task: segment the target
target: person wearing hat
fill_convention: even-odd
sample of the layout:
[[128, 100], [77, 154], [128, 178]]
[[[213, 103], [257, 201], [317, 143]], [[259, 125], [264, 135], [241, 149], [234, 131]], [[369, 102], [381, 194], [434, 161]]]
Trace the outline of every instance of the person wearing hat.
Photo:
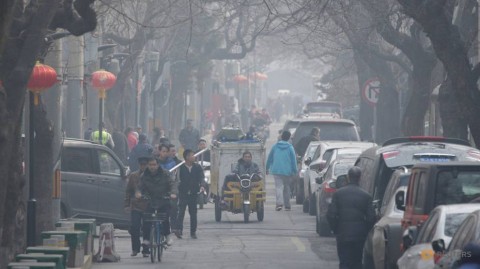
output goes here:
[[181, 130], [180, 134], [179, 135], [179, 140], [184, 150], [189, 149], [193, 151], [197, 149], [198, 142], [200, 139], [200, 134], [199, 130], [193, 127], [193, 120], [189, 119], [185, 128]]
[[128, 158], [128, 163], [130, 170], [131, 171], [135, 171], [139, 169], [139, 166], [137, 160], [140, 156], [148, 156], [153, 154], [154, 148], [149, 144], [148, 143], [147, 136], [144, 134], [140, 134], [139, 137], [139, 141], [138, 143], [131, 151]]
[[[131, 173], [128, 177], [128, 183], [126, 189], [124, 203], [124, 207], [126, 212], [130, 212], [131, 218], [131, 226], [129, 232], [131, 235], [131, 242], [132, 250], [131, 257], [136, 256], [140, 251], [141, 244], [140, 243], [140, 231], [141, 227], [148, 224], [143, 221], [143, 214], [147, 208], [147, 204], [146, 200], [139, 198], [135, 198], [135, 192], [138, 188], [141, 176], [147, 167], [149, 156], [142, 156], [137, 159], [139, 169]], [[145, 240], [148, 240], [148, 236], [147, 238], [144, 231], [143, 237], [144, 243], [142, 252], [144, 256], [149, 256], [149, 250]], [[144, 228], [141, 230], [146, 231], [146, 229]]]
[[332, 230], [336, 237], [337, 245], [337, 252], [339, 260], [339, 269], [355, 269], [362, 268], [362, 256], [364, 243], [368, 233], [375, 223], [375, 213], [373, 207], [372, 199], [371, 195], [364, 190], [360, 188], [359, 183], [361, 176], [361, 169], [356, 166], [350, 168], [347, 175], [348, 179], [348, 184], [335, 192], [332, 197], [332, 201], [327, 212], [327, 219]]

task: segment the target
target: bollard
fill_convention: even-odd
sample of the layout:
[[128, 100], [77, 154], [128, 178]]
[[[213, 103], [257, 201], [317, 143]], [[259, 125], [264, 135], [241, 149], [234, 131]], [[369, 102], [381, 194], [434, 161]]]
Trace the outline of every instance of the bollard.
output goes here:
[[100, 225], [99, 247], [98, 251], [95, 257], [95, 262], [117, 262], [120, 260], [120, 256], [115, 252], [114, 235], [114, 227], [112, 223], [104, 223]]

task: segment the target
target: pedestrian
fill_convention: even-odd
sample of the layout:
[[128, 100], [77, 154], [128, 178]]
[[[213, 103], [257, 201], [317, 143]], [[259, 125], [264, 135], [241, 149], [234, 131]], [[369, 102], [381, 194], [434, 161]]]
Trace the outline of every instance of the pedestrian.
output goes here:
[[207, 142], [205, 139], [200, 139], [200, 140], [198, 144], [198, 150], [196, 151], [197, 153], [201, 151], [206, 149], [203, 153], [198, 156], [198, 159], [200, 163], [203, 163], [203, 161], [208, 162], [210, 162], [210, 151], [211, 150], [207, 149]]
[[93, 131], [93, 130], [90, 126], [84, 133], [84, 138], [85, 140], [89, 140], [91, 139], [91, 135]]
[[477, 243], [472, 242], [465, 245], [462, 250], [461, 253], [462, 254], [459, 260], [455, 262], [451, 268], [466, 269], [480, 269], [480, 245]]
[[[165, 163], [165, 167], [171, 167], [170, 169], [182, 162], [182, 161], [178, 159], [175, 145], [169, 143], [168, 148], [168, 155], [167, 160]], [[176, 199], [172, 199], [170, 200], [171, 204], [170, 213], [170, 221], [172, 228], [172, 232], [176, 234], [177, 225], [178, 207], [178, 196]], [[178, 169], [174, 171], [171, 175], [175, 181], [175, 182], [178, 187], [178, 183], [176, 175]]]
[[183, 234], [183, 222], [186, 208], [188, 207], [190, 218], [190, 235], [192, 239], [197, 239], [196, 231], [197, 229], [197, 201], [199, 193], [205, 190], [204, 185], [204, 174], [203, 169], [199, 164], [195, 163], [194, 151], [188, 149], [184, 151], [183, 155], [185, 163], [181, 165], [177, 174], [179, 201], [179, 211], [177, 221], [176, 237], [182, 238]]
[[133, 128], [131, 127], [127, 127], [124, 133], [127, 138], [128, 144], [128, 148], [130, 152], [134, 147], [135, 147], [138, 142], [138, 140], [136, 136], [134, 134]]
[[114, 150], [113, 148], [114, 153], [118, 156], [125, 166], [126, 165], [128, 164], [128, 157], [129, 153], [127, 137], [122, 132], [115, 128], [112, 134], [112, 139], [115, 145]]
[[169, 151], [169, 158], [173, 160], [175, 163], [175, 165], [177, 165], [182, 162], [177, 156], [177, 152], [176, 147], [174, 144], [170, 144], [168, 145]]
[[359, 183], [361, 176], [361, 169], [355, 166], [350, 168], [347, 175], [348, 179], [348, 184], [335, 192], [332, 197], [332, 201], [327, 212], [327, 219], [332, 230], [336, 237], [337, 245], [337, 252], [339, 260], [339, 269], [355, 269], [362, 268], [362, 256], [364, 243], [368, 233], [375, 223], [375, 213], [373, 207], [371, 195], [359, 187]]
[[159, 164], [161, 167], [163, 169], [168, 172], [171, 169], [176, 165], [175, 161], [171, 158], [170, 159], [169, 146], [165, 144], [160, 144], [160, 145], [158, 148], [158, 156]]
[[145, 134], [141, 134], [140, 136], [139, 134], [139, 142], [131, 151], [129, 155], [128, 160], [129, 167], [131, 171], [135, 171], [139, 169], [137, 159], [141, 156], [147, 156], [152, 155], [154, 150], [152, 146], [148, 143], [147, 137]]
[[193, 127], [193, 120], [189, 119], [185, 128], [181, 130], [179, 137], [179, 140], [184, 150], [188, 149], [192, 150], [196, 150], [197, 148], [198, 142], [200, 139], [200, 134], [199, 130]]
[[297, 171], [297, 162], [293, 146], [288, 142], [291, 136], [290, 131], [282, 131], [281, 140], [274, 144], [268, 156], [266, 167], [267, 176], [270, 172], [274, 177], [276, 189], [276, 211], [280, 211], [284, 205], [287, 211], [291, 210], [290, 199], [291, 195], [290, 184], [292, 177], [296, 175]]
[[115, 145], [114, 143], [111, 135], [107, 130], [104, 123], [101, 123], [102, 127], [102, 138], [100, 142], [100, 134], [99, 130], [94, 131], [91, 135], [91, 139], [92, 141], [106, 146], [110, 148], [110, 149], [114, 149]]
[[311, 141], [319, 141], [320, 139], [320, 129], [316, 127], [314, 127], [311, 131], [309, 135], [302, 138], [300, 140], [295, 146], [295, 150], [296, 154], [302, 157], [303, 157]]
[[[173, 199], [177, 198], [177, 190], [175, 182], [167, 172], [160, 167], [157, 159], [150, 157], [147, 166], [140, 179], [138, 189], [135, 193], [135, 198], [149, 197], [146, 213], [153, 213], [156, 209], [158, 213], [164, 213], [169, 215], [170, 207], [170, 202], [165, 200], [166, 197]], [[170, 222], [168, 216], [162, 224], [162, 229], [161, 233], [167, 238], [167, 245], [172, 245], [173, 241], [170, 230]], [[144, 238], [150, 238], [151, 229], [150, 225], [144, 225]], [[146, 246], [149, 246], [151, 242], [144, 240]]]
[[[142, 226], [148, 225], [144, 220], [144, 213], [148, 205], [146, 200], [139, 198], [135, 197], [135, 191], [139, 188], [140, 179], [147, 166], [149, 158], [144, 156], [138, 158], [139, 169], [131, 173], [128, 177], [128, 183], [126, 189], [124, 204], [125, 211], [130, 213], [131, 219], [131, 226], [129, 230], [131, 237], [131, 242], [132, 250], [131, 257], [137, 256], [140, 251], [141, 246], [140, 239], [140, 231]], [[142, 228], [143, 234], [143, 248], [142, 253], [145, 257], [149, 255], [149, 250], [147, 245], [149, 237], [145, 235], [146, 228]]]

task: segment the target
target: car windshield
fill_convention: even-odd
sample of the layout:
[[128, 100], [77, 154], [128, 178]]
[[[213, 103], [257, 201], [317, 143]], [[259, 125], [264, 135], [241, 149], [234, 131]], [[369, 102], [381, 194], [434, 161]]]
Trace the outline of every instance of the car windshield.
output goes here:
[[323, 103], [311, 103], [307, 104], [306, 108], [309, 113], [335, 113], [339, 115], [341, 115], [341, 108], [339, 104]]
[[446, 215], [446, 219], [444, 233], [446, 236], [453, 237], [454, 234], [463, 221], [468, 215], [468, 213], [455, 213], [453, 214], [448, 214]]
[[323, 140], [351, 141], [359, 141], [359, 137], [356, 129], [354, 125], [350, 123], [340, 122], [319, 122], [314, 121], [310, 122], [304, 122], [300, 123], [295, 132], [294, 141], [293, 141], [295, 145], [302, 138], [309, 135], [314, 127], [320, 128], [320, 139]]
[[480, 194], [480, 171], [454, 171], [443, 171], [438, 173], [437, 178], [435, 206], [462, 203], [467, 203], [479, 200]]
[[289, 130], [294, 129], [298, 126], [299, 122], [300, 121], [290, 120], [288, 121], [287, 121], [283, 129], [284, 130]]

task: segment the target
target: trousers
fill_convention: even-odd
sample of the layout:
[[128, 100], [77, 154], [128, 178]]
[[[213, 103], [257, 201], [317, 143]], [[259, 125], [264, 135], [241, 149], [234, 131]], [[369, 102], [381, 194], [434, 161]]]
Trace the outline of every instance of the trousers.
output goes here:
[[188, 205], [188, 210], [190, 217], [190, 232], [191, 234], [195, 234], [197, 229], [197, 204], [198, 194], [194, 193], [192, 194], [184, 194], [179, 195], [179, 201], [178, 210], [179, 208], [177, 219], [177, 230], [182, 231], [183, 231], [183, 224], [185, 213], [187, 207]]

